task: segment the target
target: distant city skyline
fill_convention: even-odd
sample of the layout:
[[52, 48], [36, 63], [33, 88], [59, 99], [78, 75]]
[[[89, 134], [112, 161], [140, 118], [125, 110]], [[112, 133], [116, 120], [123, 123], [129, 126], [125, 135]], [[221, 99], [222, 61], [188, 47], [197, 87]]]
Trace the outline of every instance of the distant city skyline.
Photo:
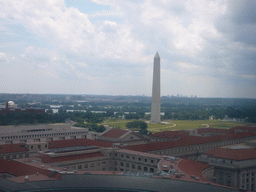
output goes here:
[[20, 1], [12, 0], [6, 1], [0, 0], [1, 11], [0, 16], [0, 93], [61, 94], [110, 95], [152, 95], [152, 59], [157, 51], [161, 54], [161, 95], [181, 95], [203, 97], [236, 98], [256, 98], [256, 37], [255, 33], [256, 21], [256, 4], [254, 0], [241, 1], [227, 0], [210, 1], [206, 0], [179, 1], [175, 0], [167, 1], [142, 1], [94, 0], [76, 1], [70, 0]]

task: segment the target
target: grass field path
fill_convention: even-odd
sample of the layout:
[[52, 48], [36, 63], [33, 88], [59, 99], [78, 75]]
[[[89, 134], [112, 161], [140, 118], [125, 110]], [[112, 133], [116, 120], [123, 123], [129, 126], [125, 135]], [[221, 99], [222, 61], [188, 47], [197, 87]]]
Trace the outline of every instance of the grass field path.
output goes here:
[[[196, 121], [190, 120], [172, 120], [162, 124], [151, 123], [147, 120], [146, 122], [148, 126], [148, 131], [154, 133], [162, 131], [184, 130], [188, 129], [207, 128], [211, 127], [212, 128], [219, 128], [226, 129], [237, 126], [242, 125], [243, 125], [243, 123], [237, 122], [228, 122], [217, 120], [194, 120]], [[101, 124], [105, 125], [109, 125], [109, 127], [113, 127], [122, 129], [126, 129], [128, 128], [124, 125], [128, 122], [136, 121], [134, 120], [129, 120], [119, 119], [117, 120], [108, 120]]]

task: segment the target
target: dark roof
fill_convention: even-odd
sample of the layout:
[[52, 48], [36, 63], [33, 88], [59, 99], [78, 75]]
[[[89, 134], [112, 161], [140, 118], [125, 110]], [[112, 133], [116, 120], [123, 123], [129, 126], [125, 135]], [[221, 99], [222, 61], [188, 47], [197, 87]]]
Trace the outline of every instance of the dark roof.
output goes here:
[[0, 154], [7, 153], [23, 152], [28, 151], [28, 150], [24, 144], [20, 144], [21, 143], [17, 144], [12, 144], [0, 145]]
[[68, 140], [63, 140], [49, 141], [49, 149], [60, 148], [68, 147], [79, 146], [90, 146], [107, 147], [112, 147], [112, 143], [110, 142], [96, 140], [86, 139], [72, 139]]
[[110, 129], [106, 131], [100, 136], [114, 138], [118, 138], [127, 133], [128, 132], [127, 130], [117, 129], [111, 128], [113, 129]]
[[256, 150], [255, 148], [245, 149], [239, 149], [221, 148], [214, 148], [204, 153], [211, 156], [216, 157], [227, 159], [236, 160], [241, 160], [256, 159]]
[[244, 132], [240, 133], [235, 133], [224, 135], [211, 136], [207, 137], [187, 136], [179, 140], [168, 141], [143, 144], [128, 146], [120, 147], [122, 148], [131, 150], [144, 152], [151, 151], [160, 150], [164, 149], [181, 147], [186, 146], [202, 144], [207, 143], [222, 141], [227, 140], [231, 140], [240, 138], [256, 136], [256, 134], [251, 132]]
[[151, 135], [151, 137], [158, 137], [165, 138], [174, 139], [178, 137], [188, 136], [187, 135], [187, 133], [185, 131], [181, 130], [177, 131], [170, 131], [158, 132]]
[[196, 176], [200, 178], [201, 180], [210, 181], [204, 177], [203, 178], [202, 172], [206, 169], [212, 166], [209, 165], [204, 163], [203, 163], [187, 159], [185, 159], [181, 160], [178, 164], [178, 167], [184, 172], [187, 174]]
[[77, 155], [73, 155], [58, 157], [51, 157], [48, 155], [44, 155], [37, 157], [41, 159], [43, 163], [53, 163], [65, 161], [70, 161], [74, 160], [83, 159], [99, 157], [105, 156], [99, 152], [95, 152], [97, 153], [89, 153]]

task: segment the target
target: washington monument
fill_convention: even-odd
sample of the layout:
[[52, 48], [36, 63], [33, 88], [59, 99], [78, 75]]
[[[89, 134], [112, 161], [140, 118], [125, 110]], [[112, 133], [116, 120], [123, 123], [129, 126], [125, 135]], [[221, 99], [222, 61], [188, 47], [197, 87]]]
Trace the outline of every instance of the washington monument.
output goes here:
[[151, 114], [151, 122], [158, 123], [162, 122], [161, 121], [160, 116], [160, 58], [158, 52], [157, 52], [154, 58], [154, 63], [153, 76], [153, 80], [152, 97]]

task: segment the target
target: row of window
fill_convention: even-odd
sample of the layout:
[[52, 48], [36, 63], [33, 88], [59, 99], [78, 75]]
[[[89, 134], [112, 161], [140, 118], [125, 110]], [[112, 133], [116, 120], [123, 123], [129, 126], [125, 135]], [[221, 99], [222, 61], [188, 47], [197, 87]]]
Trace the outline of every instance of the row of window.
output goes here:
[[[88, 169], [89, 167], [93, 168], [94, 167], [100, 167], [101, 164], [102, 166], [106, 165], [106, 162], [96, 162], [94, 163], [90, 163], [89, 165], [89, 163], [82, 165], [76, 165], [78, 166], [75, 165], [71, 166], [71, 169], [73, 170], [80, 169], [78, 170], [84, 169]], [[65, 167], [68, 169], [69, 169], [69, 167]], [[102, 169], [104, 169], [103, 167]]]
[[[41, 149], [41, 145], [35, 145], [35, 149]], [[32, 145], [31, 144], [30, 149], [34, 149], [34, 146]], [[45, 144], [45, 148], [47, 148], [47, 144]]]
[[[141, 159], [143, 158], [139, 157], [132, 156], [131, 159], [135, 161], [136, 160], [140, 161], [144, 161], [145, 163], [150, 162], [150, 163], [154, 163], [154, 160], [150, 159], [152, 160], [145, 159], [147, 158]], [[122, 158], [130, 159], [130, 155], [126, 155], [122, 154], [119, 156]], [[115, 153], [115, 157], [117, 157], [117, 153]]]
[[[130, 168], [130, 165], [132, 169], [136, 169], [136, 165], [134, 164], [127, 163], [121, 162], [120, 161], [120, 166], [123, 167], [124, 167], [124, 164], [126, 168]], [[142, 166], [141, 165], [137, 165], [137, 169], [140, 171], [142, 170]], [[144, 166], [143, 171], [147, 172], [148, 171], [148, 167]], [[149, 170], [150, 172], [154, 172], [154, 168], [150, 168]], [[115, 161], [115, 165], [117, 165], [117, 161]]]
[[255, 173], [253, 172], [248, 172], [246, 173], [242, 173], [242, 177], [244, 178], [245, 176], [250, 177], [250, 176], [253, 177], [255, 176]]
[[0, 158], [7, 160], [16, 159], [22, 158], [26, 158], [30, 156], [29, 155], [27, 152], [26, 154], [22, 154], [12, 155], [0, 156]]
[[219, 147], [221, 146], [234, 144], [239, 143], [243, 140], [242, 139], [238, 139], [240, 140], [232, 141], [224, 142], [212, 144], [208, 144], [199, 146], [191, 147], [179, 149], [175, 149], [170, 151], [158, 152], [157, 154], [161, 155], [165, 155], [178, 154], [182, 152], [192, 152], [197, 150], [204, 149]]
[[[243, 189], [246, 189], [252, 191], [256, 190], [255, 189], [254, 184], [251, 184], [251, 186], [248, 184], [244, 185], [241, 185], [242, 190]], [[246, 186], [246, 187], [245, 188], [245, 186]], [[251, 187], [251, 188], [250, 189], [250, 187]]]
[[30, 135], [14, 136], [10, 136], [2, 137], [2, 139], [12, 139], [21, 138], [25, 138], [40, 137], [54, 136], [65, 135], [69, 135], [80, 134], [84, 134], [84, 132], [70, 132], [68, 133], [62, 133], [46, 134], [34, 135]]

